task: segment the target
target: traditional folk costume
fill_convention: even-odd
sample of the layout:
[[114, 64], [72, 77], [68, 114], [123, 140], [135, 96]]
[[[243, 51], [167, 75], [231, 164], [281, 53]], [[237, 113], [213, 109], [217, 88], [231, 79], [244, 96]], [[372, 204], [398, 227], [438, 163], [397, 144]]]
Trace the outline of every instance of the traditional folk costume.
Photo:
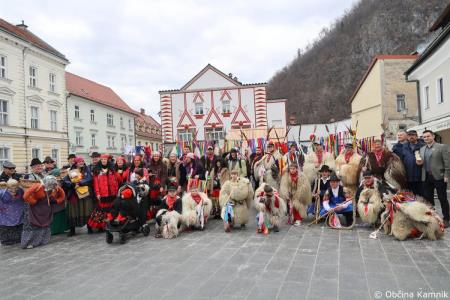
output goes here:
[[268, 185], [264, 183], [255, 191], [255, 207], [257, 211], [257, 215], [258, 233], [262, 233], [267, 234], [269, 229], [273, 229], [274, 232], [278, 232], [281, 225], [282, 218], [286, 213], [286, 204], [284, 200], [279, 196], [278, 192]]
[[[283, 156], [284, 164], [287, 168], [288, 167], [293, 164], [294, 165], [295, 165], [301, 170], [302, 170], [304, 165], [305, 159], [305, 157], [303, 153], [297, 150], [293, 151], [295, 152], [291, 151], [288, 152]], [[295, 144], [292, 144], [291, 147], [295, 147]]]
[[232, 229], [235, 224], [245, 227], [249, 220], [249, 211], [254, 194], [252, 186], [248, 179], [237, 176], [237, 172], [234, 171], [235, 177], [225, 182], [221, 189], [219, 197], [219, 203], [221, 207], [221, 216], [224, 222], [225, 231], [228, 232]]
[[160, 205], [160, 198], [156, 198], [152, 199], [149, 198], [149, 194], [151, 189], [143, 174], [143, 170], [141, 169], [137, 171], [137, 176], [138, 180], [135, 180], [132, 185], [131, 185], [136, 192], [136, 198], [138, 205], [139, 222], [141, 226], [148, 226], [148, 220], [151, 220], [156, 214], [156, 209], [150, 210], [150, 207], [155, 207]]
[[343, 186], [351, 190], [354, 196], [356, 192], [357, 187], [360, 180], [360, 171], [359, 167], [362, 156], [357, 153], [353, 148], [353, 144], [346, 144], [344, 149], [341, 153], [336, 159], [336, 173], [341, 179]]
[[[119, 187], [118, 180], [115, 173], [114, 169], [107, 163], [105, 164], [100, 161], [97, 165], [93, 172], [93, 186], [95, 194], [97, 198], [97, 202], [95, 207], [88, 222], [89, 226], [94, 229], [104, 230], [106, 226], [106, 214], [110, 211], [112, 204], [113, 200], [116, 198]], [[110, 156], [105, 154], [101, 156], [102, 160]]]
[[[255, 164], [260, 160], [261, 160], [264, 155], [262, 152], [250, 154], [250, 172], [252, 183], [254, 187], [255, 188], [259, 187], [259, 180], [256, 179], [257, 175], [254, 173], [255, 169]], [[261, 148], [259, 147], [258, 146], [257, 151], [261, 151]]]
[[361, 160], [360, 166], [362, 169], [365, 165], [367, 169], [371, 171], [374, 176], [391, 186], [398, 190], [402, 190], [407, 188], [407, 181], [406, 172], [404, 168], [403, 164], [401, 160], [397, 155], [390, 151], [385, 149], [381, 149], [380, 151], [375, 151], [369, 152], [365, 158]]
[[187, 192], [183, 195], [182, 202], [182, 219], [183, 223], [187, 228], [204, 230], [203, 229], [207, 222], [212, 210], [212, 202], [205, 193], [198, 191], [198, 187], [200, 182], [196, 179], [192, 179], [189, 184]]
[[212, 215], [216, 218], [220, 218], [220, 214], [221, 210], [220, 211], [219, 197], [221, 188], [230, 177], [230, 172], [226, 166], [222, 167], [222, 163], [220, 163], [220, 167], [217, 166], [211, 170], [210, 179], [208, 182], [208, 189], [210, 197], [213, 207], [212, 211]]
[[11, 245], [16, 243], [20, 243], [23, 226], [23, 217], [25, 206], [23, 199], [24, 192], [18, 185], [18, 181], [10, 178], [7, 182], [3, 182], [0, 186], [0, 241], [2, 245]]
[[182, 199], [175, 193], [171, 194], [171, 190], [172, 191], [176, 192], [177, 187], [173, 185], [168, 187], [169, 194], [164, 197], [157, 213], [156, 218], [156, 237], [162, 237], [168, 239], [177, 237], [179, 233], [182, 219], [182, 212], [183, 206]]
[[308, 178], [304, 174], [299, 172], [297, 165], [291, 164], [288, 169], [283, 172], [280, 184], [280, 195], [287, 202], [288, 208], [288, 223], [293, 224], [297, 226], [301, 224], [302, 219], [307, 217], [307, 209], [312, 200], [311, 187]]
[[43, 183], [38, 183], [34, 184], [25, 192], [24, 197], [25, 202], [28, 204], [25, 210], [23, 230], [21, 240], [21, 244], [22, 248], [33, 248], [41, 245], [45, 245], [49, 243], [51, 234], [50, 225], [53, 219], [53, 210], [55, 204], [60, 204], [64, 201], [65, 195], [63, 189], [59, 187], [56, 178], [52, 176], [48, 176], [44, 178]]
[[[279, 159], [281, 159], [281, 156], [279, 152], [274, 149], [263, 156], [259, 161], [254, 164], [254, 169], [255, 179], [259, 182], [260, 186], [263, 182], [278, 190], [279, 188], [279, 174], [280, 170]], [[269, 142], [269, 146], [272, 147], [274, 146], [273, 142]]]
[[[214, 152], [210, 153], [208, 153], [200, 159], [201, 162], [204, 169], [205, 173], [208, 172], [210, 175], [215, 166], [218, 159], [219, 160], [220, 159], [218, 156], [214, 155]], [[208, 151], [209, 151], [213, 150], [212, 146], [208, 146]]]
[[[353, 222], [353, 205], [351, 201], [347, 198], [344, 192], [344, 186], [339, 185], [335, 188], [333, 188], [330, 183], [330, 186], [326, 192], [324, 198], [320, 212], [320, 215], [323, 216], [332, 209], [336, 209], [334, 214], [343, 214], [346, 220], [347, 226], [350, 226]], [[339, 181], [339, 178], [335, 174], [331, 174], [330, 181]], [[335, 222], [338, 222], [338, 219], [336, 218]], [[339, 206], [338, 210], [336, 208]]]
[[420, 197], [415, 197], [411, 192], [401, 192], [391, 196], [391, 197], [387, 203], [385, 212], [382, 215], [382, 221], [384, 225], [385, 234], [391, 234], [399, 240], [404, 240], [410, 237], [421, 238], [425, 237], [431, 240], [436, 240], [442, 238], [444, 235], [444, 224], [443, 220], [429, 204], [427, 204], [425, 200]]
[[[238, 157], [238, 155], [237, 150], [233, 148], [230, 152], [230, 153], [227, 160], [227, 166], [230, 172], [234, 170], [236, 170], [238, 173], [240, 177], [247, 177], [247, 165], [245, 160]], [[235, 156], [237, 157], [233, 157], [233, 153]]]
[[[311, 186], [311, 191], [314, 196], [312, 200], [313, 201], [308, 207], [307, 214], [315, 215], [319, 213], [323, 198], [326, 192], [330, 186], [330, 177], [329, 175], [331, 172], [330, 168], [326, 165], [322, 165], [321, 169], [319, 170], [320, 178], [317, 178]], [[309, 178], [308, 181], [309, 183]]]
[[131, 183], [135, 181], [136, 179], [135, 169], [143, 169], [145, 179], [148, 181], [149, 180], [148, 175], [148, 170], [146, 169], [141, 155], [135, 155], [133, 158], [133, 162], [131, 166], [126, 170], [124, 175], [121, 176], [128, 178], [127, 179], [127, 183]]
[[166, 184], [169, 188], [170, 185], [176, 184], [179, 186], [183, 187], [185, 186], [187, 181], [186, 176], [186, 169], [185, 169], [183, 164], [177, 159], [176, 158], [176, 153], [171, 153], [170, 156], [171, 157], [174, 157], [175, 161], [176, 162], [172, 162], [170, 158], [169, 159], [165, 158], [163, 160], [167, 167], [167, 180]]
[[94, 194], [91, 188], [92, 184], [92, 176], [88, 166], [84, 165], [82, 168], [78, 168], [77, 164], [85, 161], [80, 157], [76, 157], [74, 165], [67, 175], [63, 180], [63, 186], [65, 190], [67, 201], [68, 222], [70, 229], [68, 236], [73, 236], [75, 233], [75, 228], [87, 225], [88, 232], [92, 234], [92, 230], [87, 223], [93, 211], [94, 205]]
[[[128, 176], [129, 172], [129, 168], [127, 165], [125, 158], [121, 156], [119, 156], [116, 160], [115, 171], [119, 186], [123, 185], [123, 184], [127, 183]], [[119, 167], [118, 162], [121, 161], [123, 166]]]
[[363, 172], [364, 179], [361, 185], [358, 189], [356, 193], [355, 198], [357, 205], [357, 210], [361, 220], [365, 223], [371, 224], [375, 224], [379, 221], [381, 213], [384, 209], [383, 198], [383, 194], [385, 190], [380, 180], [373, 178], [370, 171]]
[[332, 154], [323, 150], [323, 148], [321, 145], [315, 144], [318, 147], [313, 151], [309, 152], [305, 157], [305, 161], [303, 169], [304, 174], [306, 175], [312, 184], [317, 177], [320, 169], [323, 165], [327, 165], [330, 169], [335, 170], [335, 160]]

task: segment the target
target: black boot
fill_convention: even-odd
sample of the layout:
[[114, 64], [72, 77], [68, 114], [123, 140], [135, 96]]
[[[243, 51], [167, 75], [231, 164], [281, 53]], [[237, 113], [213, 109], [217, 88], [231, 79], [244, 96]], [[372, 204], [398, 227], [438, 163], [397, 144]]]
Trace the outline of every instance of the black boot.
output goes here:
[[92, 228], [88, 225], [87, 226], [87, 230], [88, 234], [92, 234], [93, 232]]
[[75, 235], [76, 234], [75, 231], [75, 227], [71, 227], [69, 232], [67, 233], [67, 237], [71, 237]]

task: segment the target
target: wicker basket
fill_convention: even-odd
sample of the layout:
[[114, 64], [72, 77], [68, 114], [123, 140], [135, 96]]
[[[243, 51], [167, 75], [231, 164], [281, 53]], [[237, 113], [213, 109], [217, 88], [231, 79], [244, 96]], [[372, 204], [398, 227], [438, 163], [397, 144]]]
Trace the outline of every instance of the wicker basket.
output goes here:
[[25, 179], [21, 179], [19, 183], [20, 185], [24, 190], [25, 191], [29, 189], [32, 185], [38, 183], [42, 183], [39, 181]]

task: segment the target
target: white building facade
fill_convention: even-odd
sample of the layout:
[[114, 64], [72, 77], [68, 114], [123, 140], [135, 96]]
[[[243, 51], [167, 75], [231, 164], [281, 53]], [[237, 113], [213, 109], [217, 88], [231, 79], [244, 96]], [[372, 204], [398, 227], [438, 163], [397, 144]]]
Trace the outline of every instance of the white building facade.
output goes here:
[[68, 95], [67, 100], [68, 131], [69, 135], [69, 151], [86, 159], [89, 157], [92, 152], [107, 153], [114, 155], [119, 155], [124, 153], [126, 146], [130, 147], [135, 147], [135, 113], [113, 90], [108, 87], [71, 73], [67, 72], [66, 77]]
[[[222, 72], [209, 64], [179, 90], [160, 91], [161, 119], [163, 142], [168, 143], [193, 140], [202, 141], [222, 140], [231, 129], [255, 129], [266, 130], [268, 126], [268, 102], [266, 98], [266, 83], [242, 84], [235, 78]], [[284, 112], [284, 116], [275, 116], [277, 121], [286, 123], [285, 109], [280, 108], [275, 104], [277, 110]]]
[[420, 135], [426, 129], [431, 130], [438, 134], [441, 142], [450, 144], [450, 22], [448, 22], [450, 14], [450, 3], [447, 8], [430, 30], [439, 32], [436, 37], [421, 54], [418, 59], [406, 73], [406, 77], [408, 81], [416, 81], [418, 88], [418, 96], [420, 100], [420, 113], [421, 125], [414, 127]]
[[64, 75], [66, 66], [69, 62], [65, 56], [36, 36], [24, 24], [14, 25], [0, 19], [0, 168], [3, 161], [8, 160], [16, 164], [19, 172], [26, 172], [31, 159], [36, 157], [43, 160], [45, 156], [50, 156], [60, 165], [65, 161], [68, 154], [68, 140], [66, 116], [65, 82]]

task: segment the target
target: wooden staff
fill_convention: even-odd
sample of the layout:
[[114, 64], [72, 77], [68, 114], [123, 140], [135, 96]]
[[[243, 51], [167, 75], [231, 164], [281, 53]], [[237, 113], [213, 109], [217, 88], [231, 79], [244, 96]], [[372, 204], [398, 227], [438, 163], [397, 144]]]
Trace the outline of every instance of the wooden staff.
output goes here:
[[326, 213], [318, 218], [317, 218], [307, 225], [309, 226], [317, 223], [324, 218], [327, 217], [336, 211], [336, 209], [351, 201], [352, 201], [352, 199], [348, 199], [350, 200], [347, 200], [335, 207], [331, 209]]

